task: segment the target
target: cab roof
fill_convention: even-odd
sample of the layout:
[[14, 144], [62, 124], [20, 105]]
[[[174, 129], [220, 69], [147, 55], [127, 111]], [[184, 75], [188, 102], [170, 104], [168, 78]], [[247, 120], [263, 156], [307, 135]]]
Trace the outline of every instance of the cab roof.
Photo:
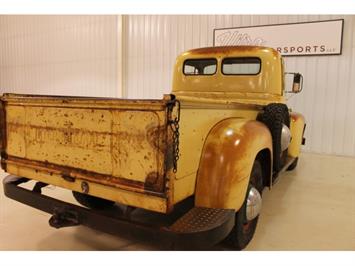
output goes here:
[[257, 46], [217, 46], [213, 47], [208, 47], [193, 49], [187, 51], [180, 55], [183, 57], [195, 55], [200, 56], [212, 56], [216, 57], [223, 56], [251, 55], [255, 56], [266, 55], [278, 57], [280, 57], [280, 54], [274, 49], [269, 47]]

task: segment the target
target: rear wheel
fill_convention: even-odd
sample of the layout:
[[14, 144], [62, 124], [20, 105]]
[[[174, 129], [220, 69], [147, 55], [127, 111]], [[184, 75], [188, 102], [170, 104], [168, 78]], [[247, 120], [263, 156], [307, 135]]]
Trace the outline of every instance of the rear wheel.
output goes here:
[[85, 194], [78, 192], [74, 191], [72, 192], [74, 197], [77, 201], [79, 203], [82, 205], [91, 209], [105, 209], [111, 207], [115, 204], [115, 202], [108, 200], [96, 197], [91, 195]]
[[247, 191], [245, 200], [242, 206], [236, 214], [235, 219], [235, 223], [234, 227], [231, 232], [227, 238], [227, 240], [235, 249], [240, 250], [244, 249], [251, 240], [254, 234], [257, 225], [259, 212], [261, 207], [261, 198], [263, 187], [263, 175], [261, 163], [257, 159], [253, 166]]

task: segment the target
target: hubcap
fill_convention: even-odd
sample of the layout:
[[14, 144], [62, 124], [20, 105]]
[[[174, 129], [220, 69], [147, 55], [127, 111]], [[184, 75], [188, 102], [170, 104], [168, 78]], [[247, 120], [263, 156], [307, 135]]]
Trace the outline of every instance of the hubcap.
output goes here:
[[258, 190], [254, 187], [251, 187], [248, 194], [247, 200], [246, 213], [246, 217], [247, 221], [250, 221], [256, 218], [259, 214], [261, 210], [262, 203], [262, 199], [260, 194]]
[[287, 149], [291, 141], [291, 133], [289, 128], [284, 124], [283, 123], [281, 134], [281, 151], [283, 151]]

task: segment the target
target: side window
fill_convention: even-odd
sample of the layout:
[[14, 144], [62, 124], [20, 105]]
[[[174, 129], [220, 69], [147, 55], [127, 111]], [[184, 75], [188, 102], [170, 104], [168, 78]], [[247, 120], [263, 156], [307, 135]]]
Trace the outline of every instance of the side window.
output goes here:
[[239, 58], [225, 58], [222, 63], [222, 73], [226, 75], [256, 75], [260, 73], [261, 67], [261, 61], [259, 58], [247, 57], [241, 57]]
[[216, 73], [217, 67], [217, 60], [215, 59], [189, 59], [184, 62], [183, 73], [186, 75], [212, 75]]

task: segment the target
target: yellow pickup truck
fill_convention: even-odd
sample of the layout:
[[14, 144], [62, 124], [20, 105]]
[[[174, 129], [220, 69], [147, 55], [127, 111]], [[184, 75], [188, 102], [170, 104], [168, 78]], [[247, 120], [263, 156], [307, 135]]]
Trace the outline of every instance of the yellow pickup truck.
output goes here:
[[[236, 249], [243, 249], [253, 237], [262, 203], [262, 192], [265, 186], [271, 188], [280, 173], [296, 167], [304, 139], [305, 120], [302, 115], [291, 111], [286, 104], [285, 92], [297, 93], [302, 90], [303, 77], [298, 73], [285, 73], [283, 60], [279, 53], [272, 48], [248, 46], [198, 48], [185, 52], [177, 58], [174, 70], [172, 92], [161, 100], [139, 100], [104, 98], [6, 94], [1, 97], [0, 115], [1, 129], [1, 167], [10, 175], [4, 179], [4, 191], [7, 197], [52, 214], [49, 224], [57, 228], [67, 226], [84, 225], [114, 234], [127, 227], [131, 231], [160, 232], [162, 239], [166, 236], [175, 248], [199, 249], [214, 245], [224, 240]], [[74, 198], [84, 207], [44, 195], [42, 188], [50, 184], [73, 191]], [[293, 84], [289, 91], [285, 88], [285, 74], [293, 74]], [[142, 211], [148, 215], [159, 214], [160, 220], [145, 220]], [[33, 190], [20, 185], [26, 182], [34, 182]]]

